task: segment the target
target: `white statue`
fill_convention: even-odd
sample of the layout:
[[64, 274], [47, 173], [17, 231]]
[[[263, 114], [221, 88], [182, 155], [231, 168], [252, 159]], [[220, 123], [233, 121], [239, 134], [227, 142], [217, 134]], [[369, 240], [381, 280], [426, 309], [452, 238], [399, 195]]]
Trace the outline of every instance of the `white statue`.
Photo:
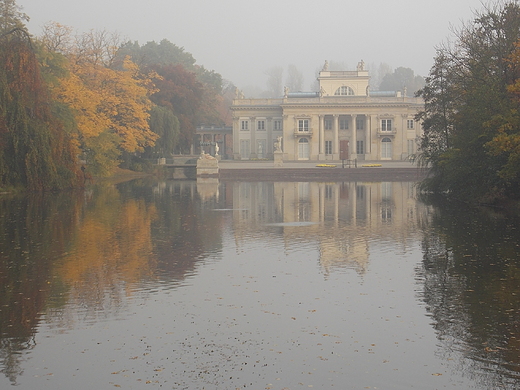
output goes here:
[[328, 60], [325, 60], [325, 61], [322, 71], [328, 71], [329, 69], [329, 65]]
[[236, 87], [235, 90], [235, 99], [244, 99], [244, 95], [243, 92]]
[[215, 156], [218, 156], [219, 152], [219, 146], [217, 142], [215, 144]]
[[210, 154], [206, 154], [204, 150], [202, 150], [201, 155], [200, 154], [199, 159], [205, 159], [212, 160], [216, 160], [215, 157], [211, 156]]
[[282, 136], [278, 136], [274, 144], [275, 150], [276, 151], [282, 151]]

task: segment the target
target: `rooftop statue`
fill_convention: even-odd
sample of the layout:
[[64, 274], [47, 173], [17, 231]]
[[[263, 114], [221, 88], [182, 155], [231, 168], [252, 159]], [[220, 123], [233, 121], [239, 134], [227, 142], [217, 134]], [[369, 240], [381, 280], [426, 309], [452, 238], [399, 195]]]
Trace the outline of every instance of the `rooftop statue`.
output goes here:
[[328, 71], [329, 69], [329, 65], [328, 60], [325, 60], [325, 61], [322, 71]]

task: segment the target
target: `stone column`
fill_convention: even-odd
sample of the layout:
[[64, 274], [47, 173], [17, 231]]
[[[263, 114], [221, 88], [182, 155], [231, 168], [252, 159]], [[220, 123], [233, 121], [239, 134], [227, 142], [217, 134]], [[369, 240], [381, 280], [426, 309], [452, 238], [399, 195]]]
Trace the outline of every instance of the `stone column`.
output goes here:
[[233, 138], [233, 159], [235, 160], [239, 160], [241, 159], [240, 150], [240, 135], [239, 118], [234, 116], [232, 122], [233, 130], [232, 134]]
[[251, 127], [250, 132], [250, 148], [251, 150], [250, 155], [250, 159], [257, 158], [257, 154], [256, 135], [256, 117], [250, 117], [250, 123]]
[[[369, 124], [370, 134], [368, 135], [369, 139], [367, 143], [367, 151], [370, 155], [369, 159], [373, 160], [377, 160], [377, 144], [374, 148], [373, 146], [377, 141], [377, 132], [378, 122], [377, 115], [370, 115], [369, 119], [370, 123]], [[373, 154], [376, 153], [376, 155]]]
[[325, 115], [320, 115], [319, 118], [319, 158], [320, 160], [325, 159], [325, 140], [324, 119]]
[[333, 114], [333, 153], [334, 159], [339, 159], [339, 115], [335, 114], [334, 116]]
[[266, 155], [268, 158], [273, 155], [271, 154], [274, 152], [273, 147], [274, 146], [273, 142], [273, 138], [272, 134], [273, 130], [273, 118], [271, 117], [266, 118], [267, 124], [267, 132], [266, 139], [267, 137], [266, 144]]
[[352, 160], [356, 159], [357, 155], [357, 125], [356, 120], [357, 116], [358, 115], [355, 114], [351, 115], [352, 121], [351, 145], [350, 150], [350, 159]]

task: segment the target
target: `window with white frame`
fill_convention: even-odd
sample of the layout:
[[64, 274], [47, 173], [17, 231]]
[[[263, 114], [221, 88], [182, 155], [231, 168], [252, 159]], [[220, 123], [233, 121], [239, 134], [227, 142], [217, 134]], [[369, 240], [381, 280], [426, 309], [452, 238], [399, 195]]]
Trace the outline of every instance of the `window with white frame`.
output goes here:
[[407, 140], [407, 143], [408, 155], [412, 155], [414, 152], [414, 150], [415, 140]]
[[250, 141], [248, 140], [240, 140], [240, 152], [241, 158], [245, 158], [246, 159], [250, 157]]
[[356, 154], [361, 155], [359, 154], [364, 154], [364, 144], [363, 140], [357, 140], [356, 143]]
[[282, 129], [282, 121], [280, 120], [274, 120], [274, 130], [277, 131], [281, 131]]
[[325, 154], [327, 155], [331, 155], [332, 153], [332, 141], [325, 141]]
[[265, 130], [265, 120], [258, 120], [257, 123], [257, 130], [261, 130], [259, 131]]
[[356, 129], [359, 130], [364, 130], [365, 119], [363, 118], [356, 118]]
[[242, 120], [241, 123], [241, 130], [245, 131], [249, 130], [249, 121], [245, 120]]
[[266, 140], [264, 139], [260, 139], [262, 140], [257, 140], [257, 149], [256, 147], [257, 157], [260, 158], [264, 158], [266, 155]]
[[309, 120], [307, 119], [299, 119], [298, 122], [298, 131], [301, 132], [308, 132], [309, 130]]
[[347, 86], [341, 86], [335, 91], [335, 95], [338, 96], [350, 96], [354, 95], [354, 92], [352, 88]]
[[392, 131], [392, 120], [390, 119], [382, 119], [381, 122], [381, 131]]
[[339, 120], [339, 126], [340, 130], [348, 130], [349, 128], [349, 120], [344, 118], [343, 118]]
[[414, 129], [415, 127], [415, 121], [412, 119], [408, 119], [407, 122], [407, 129]]
[[382, 139], [381, 144], [381, 158], [386, 159], [390, 159], [392, 156], [392, 140], [389, 138], [387, 138], [386, 137]]
[[333, 121], [330, 119], [326, 119], [324, 122], [324, 126], [325, 130], [332, 130]]

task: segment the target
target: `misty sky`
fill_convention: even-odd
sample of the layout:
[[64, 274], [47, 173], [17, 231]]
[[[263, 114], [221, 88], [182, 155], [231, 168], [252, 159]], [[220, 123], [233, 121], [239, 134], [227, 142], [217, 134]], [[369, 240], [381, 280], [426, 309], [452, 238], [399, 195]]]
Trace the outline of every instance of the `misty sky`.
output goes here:
[[97, 29], [116, 31], [124, 37], [141, 44], [166, 39], [192, 53], [199, 64], [216, 71], [239, 87], [254, 85], [264, 88], [267, 77], [263, 72], [274, 66], [282, 66], [285, 70], [289, 64], [293, 64], [305, 75], [304, 89], [308, 91], [315, 77], [315, 72], [326, 60], [345, 63], [351, 71], [362, 58], [368, 66], [385, 62], [393, 68], [401, 66], [412, 68], [416, 73], [426, 77], [432, 64], [436, 46], [451, 36], [450, 26], [460, 26], [462, 21], [472, 20], [474, 10], [483, 10], [481, 0], [252, 0], [16, 0], [32, 20], [27, 24], [32, 34], [39, 35], [41, 26], [52, 20], [72, 27], [79, 32]]

